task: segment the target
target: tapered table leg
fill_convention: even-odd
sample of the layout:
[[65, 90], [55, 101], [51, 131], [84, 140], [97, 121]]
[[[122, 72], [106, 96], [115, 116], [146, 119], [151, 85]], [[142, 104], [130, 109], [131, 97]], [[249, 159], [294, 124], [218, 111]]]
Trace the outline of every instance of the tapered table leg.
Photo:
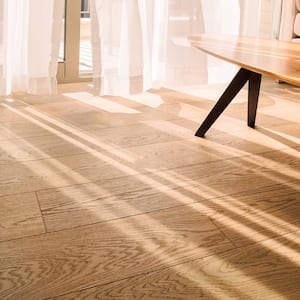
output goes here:
[[255, 124], [256, 114], [260, 88], [261, 82], [261, 74], [255, 73], [253, 71], [249, 79], [248, 92], [248, 126], [254, 128]]
[[195, 134], [195, 135], [199, 137], [203, 137], [207, 131], [222, 113], [246, 83], [249, 80], [248, 101], [248, 126], [254, 127], [257, 106], [261, 79], [261, 75], [243, 68], [241, 68], [231, 82], [224, 92], [208, 115]]

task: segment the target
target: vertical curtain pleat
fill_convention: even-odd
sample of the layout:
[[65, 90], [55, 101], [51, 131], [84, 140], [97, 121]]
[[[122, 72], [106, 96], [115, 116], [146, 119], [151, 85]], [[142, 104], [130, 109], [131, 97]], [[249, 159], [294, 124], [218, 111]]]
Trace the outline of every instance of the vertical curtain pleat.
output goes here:
[[93, 49], [94, 83], [97, 94], [104, 94], [117, 95], [135, 93], [154, 87], [162, 85], [177, 85], [206, 83], [209, 75], [206, 55], [190, 47], [178, 44], [177, 39], [185, 39], [189, 35], [195, 33], [213, 32], [216, 27], [220, 34], [225, 33], [238, 34], [239, 20], [239, 0], [125, 0], [91, 0], [92, 18], [92, 43]]
[[[176, 42], [194, 33], [204, 33], [256, 35], [260, 35], [263, 22], [261, 10], [263, 6], [261, 0], [122, 0], [90, 0], [92, 20], [92, 45], [94, 76], [94, 83], [97, 94], [106, 94], [117, 95], [141, 92], [154, 86], [167, 85], [202, 84], [214, 78], [219, 81], [219, 70], [224, 67], [224, 63], [213, 59], [194, 49]], [[0, 0], [0, 94], [6, 94], [20, 91], [35, 94], [48, 94], [56, 91], [56, 80], [57, 62], [64, 6], [64, 0]], [[271, 27], [271, 36], [276, 37], [282, 0], [270, 0], [265, 8], [274, 12]]]
[[48, 94], [56, 92], [56, 75], [59, 45], [64, 6], [64, 0], [29, 0], [25, 1], [13, 0], [1, 0], [4, 13], [2, 19], [3, 25], [1, 34], [3, 39], [2, 48], [2, 68], [0, 94], [8, 94], [16, 92], [25, 92], [33, 94]]
[[[263, 38], [278, 38], [279, 36], [282, 5], [282, 0], [270, 0], [266, 1], [256, 0], [239, 0], [240, 4], [241, 19], [240, 26], [240, 34], [243, 35], [258, 37]], [[288, 3], [293, 6], [293, 0], [287, 0]]]

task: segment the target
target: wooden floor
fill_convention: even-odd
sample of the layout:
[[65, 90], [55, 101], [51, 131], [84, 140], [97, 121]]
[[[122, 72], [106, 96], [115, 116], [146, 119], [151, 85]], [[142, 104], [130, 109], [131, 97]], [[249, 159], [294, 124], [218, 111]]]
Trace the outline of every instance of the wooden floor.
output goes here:
[[12, 98], [0, 97], [0, 166], [0, 299], [244, 299], [300, 299], [300, 107], [299, 88], [264, 79], [258, 111], [256, 130], [246, 127], [246, 91], [242, 91], [235, 101], [208, 132], [205, 139], [194, 137], [194, 133], [226, 85], [199, 86], [180, 92], [168, 89], [152, 90], [145, 94], [128, 97], [92, 97], [90, 85], [84, 84], [60, 86], [60, 94], [54, 97], [17, 95]]

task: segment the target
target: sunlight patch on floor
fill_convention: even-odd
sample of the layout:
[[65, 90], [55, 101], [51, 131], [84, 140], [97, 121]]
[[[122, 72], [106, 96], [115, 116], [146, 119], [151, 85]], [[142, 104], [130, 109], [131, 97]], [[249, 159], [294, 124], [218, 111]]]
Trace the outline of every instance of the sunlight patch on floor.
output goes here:
[[[299, 227], [281, 220], [281, 219], [262, 211], [251, 207], [244, 203], [242, 203], [231, 196], [226, 196], [226, 194], [218, 192], [214, 189], [195, 181], [196, 186], [185, 186], [184, 189], [193, 193], [194, 195], [203, 198], [210, 194], [209, 201], [217, 206], [221, 206], [223, 210], [232, 212], [237, 215], [242, 215], [244, 219], [249, 219], [253, 224], [257, 224], [266, 229], [276, 234], [281, 235], [291, 231], [295, 232], [299, 230]], [[208, 216], [218, 215], [218, 222], [222, 223], [225, 226], [233, 229], [254, 242], [258, 242], [270, 239], [270, 237], [255, 230], [243, 224], [211, 207], [202, 203], [198, 202], [201, 209], [198, 209], [200, 213], [210, 215]], [[275, 245], [279, 248], [283, 247], [285, 251], [281, 251], [276, 252], [275, 249], [270, 249], [273, 251], [293, 262], [300, 265], [300, 253], [289, 248], [276, 241], [271, 245]], [[162, 171], [158, 171], [157, 174], [173, 183], [184, 181], [184, 182], [188, 182], [189, 179], [181, 175], [172, 176]], [[296, 240], [292, 237], [291, 241], [296, 243]], [[249, 212], [245, 215], [245, 211]], [[227, 197], [223, 199], [220, 197], [226, 197]]]
[[128, 99], [134, 102], [142, 104], [142, 105], [154, 108], [156, 108], [165, 103], [164, 102], [164, 101], [160, 96], [147, 92], [139, 94], [131, 95], [126, 96], [126, 99]]
[[[274, 295], [275, 298], [280, 297], [280, 295], [252, 277], [246, 274], [228, 261], [224, 260], [219, 256], [208, 249], [205, 246], [201, 247], [196, 243], [192, 241], [187, 241], [179, 236], [185, 232], [173, 230], [145, 214], [143, 214], [143, 223], [130, 219], [122, 224], [122, 228], [116, 226], [116, 229], [126, 235], [130, 235], [137, 231], [146, 233], [140, 244], [149, 255], [153, 255], [167, 266], [175, 269], [177, 273], [189, 280], [216, 298], [221, 293], [223, 299], [231, 299], [237, 292], [244, 295], [244, 299], [254, 299], [253, 292], [245, 287], [239, 286], [235, 293], [235, 286], [237, 279], [241, 282], [248, 282], [258, 290]], [[197, 254], [201, 253], [199, 260], [200, 265], [204, 257], [212, 259], [215, 261], [214, 265], [221, 266], [223, 271], [226, 270], [226, 278], [221, 275], [216, 278], [214, 268], [206, 268], [204, 273], [202, 268], [196, 269], [196, 267], [187, 267], [184, 263], [173, 267], [172, 262], [172, 258], [175, 254], [170, 255], [168, 247], [174, 240], [174, 235], [178, 235], [178, 249], [184, 248], [193, 249], [197, 249]], [[275, 242], [271, 245], [276, 247], [280, 246], [283, 250], [277, 251], [281, 255], [291, 257], [295, 257], [296, 251]], [[151, 228], [150, 233], [156, 228], [163, 228], [164, 233], [161, 237], [161, 239], [152, 237], [147, 235], [148, 228]], [[198, 204], [188, 206], [193, 210], [197, 210], [201, 215], [205, 215], [200, 207], [205, 205]], [[228, 273], [232, 273], [233, 281], [232, 285], [228, 284]], [[221, 289], [217, 292], [215, 288], [218, 284]], [[292, 262], [300, 263], [298, 258]], [[183, 195], [176, 198], [179, 202]], [[179, 246], [184, 243], [184, 247]], [[112, 221], [111, 225], [115, 225]], [[299, 253], [296, 257], [300, 257]]]
[[89, 93], [85, 92], [76, 92], [74, 93], [63, 93], [62, 95], [76, 100], [88, 105], [99, 109], [110, 113], [135, 114], [137, 114], [141, 113], [137, 110], [114, 102], [99, 96], [95, 96]]

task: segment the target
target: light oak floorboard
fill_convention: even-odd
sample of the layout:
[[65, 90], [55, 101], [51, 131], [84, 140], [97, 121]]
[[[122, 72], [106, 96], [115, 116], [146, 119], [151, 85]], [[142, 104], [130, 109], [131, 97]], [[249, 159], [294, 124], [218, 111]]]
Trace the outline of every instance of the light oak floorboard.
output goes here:
[[[2, 241], [24, 237], [34, 235], [45, 233], [45, 229], [42, 217], [37, 199], [34, 193], [26, 193], [17, 195], [4, 197], [0, 197], [1, 208], [0, 211], [0, 241]], [[3, 243], [0, 247], [4, 247]]]
[[264, 79], [259, 104], [256, 130], [246, 126], [246, 89], [242, 91], [203, 139], [194, 137], [194, 133], [224, 89], [224, 85], [205, 85], [179, 91], [164, 88], [129, 97], [93, 97], [89, 83], [74, 84], [59, 86], [59, 95], [53, 97], [22, 95], [0, 99], [0, 299], [178, 299], [298, 299], [300, 294], [299, 201], [300, 171], [299, 88]]
[[[263, 154], [269, 158], [265, 160], [261, 157], [257, 157], [258, 164], [252, 162], [252, 157], [241, 158], [214, 162], [207, 164], [200, 164], [165, 170], [157, 172], [108, 179], [86, 184], [65, 187], [40, 191], [37, 194], [48, 231], [58, 230], [122, 217], [185, 204], [197, 201], [201, 201], [238, 193], [244, 193], [257, 189], [277, 185], [293, 191], [289, 186], [290, 182], [299, 179], [299, 173], [293, 170], [298, 168], [299, 159], [291, 157], [289, 166], [275, 162], [280, 159], [274, 156], [276, 152]], [[287, 157], [285, 163], [289, 163]], [[280, 166], [281, 170], [276, 171]]]
[[[16, 122], [1, 124], [0, 129], [0, 141], [4, 141], [10, 139], [24, 139], [32, 137], [37, 137], [47, 135], [49, 135], [49, 131], [25, 119], [21, 119]], [[20, 118], [22, 118], [21, 115]]]
[[280, 236], [296, 231], [300, 228], [300, 222], [299, 218], [300, 212], [300, 208], [299, 204], [300, 198], [300, 181], [296, 181], [285, 185], [281, 184], [257, 189], [248, 193], [244, 192], [238, 194], [210, 200], [212, 206], [216, 212], [210, 215], [211, 219], [234, 244], [240, 247], [249, 244]]
[[[257, 182], [264, 181], [270, 182], [276, 181], [281, 182], [299, 177], [296, 170], [299, 170], [299, 150], [284, 149], [279, 152], [275, 151], [266, 152], [266, 154], [253, 157], [246, 156], [229, 160], [231, 156], [246, 155], [231, 148], [227, 149], [222, 146], [216, 150], [201, 146], [201, 141], [197, 138], [197, 142], [187, 143], [186, 140], [167, 143], [158, 143], [145, 146], [128, 148], [114, 153], [110, 147], [108, 152], [100, 146], [101, 151], [94, 151], [82, 142], [78, 143], [83, 150], [92, 152], [75, 155], [11, 164], [4, 164], [0, 171], [0, 196], [36, 191], [49, 188], [85, 183], [99, 180], [151, 172], [161, 170], [166, 171], [170, 169], [175, 169], [173, 173], [194, 179], [203, 177], [204, 181], [211, 176], [224, 177], [221, 181], [213, 180], [217, 184], [222, 183], [227, 178], [232, 181], [244, 174], [249, 173], [248, 177], [240, 178], [245, 181], [250, 177]], [[266, 174], [274, 171], [274, 174], [270, 177]], [[251, 185], [251, 181], [245, 184]], [[205, 140], [204, 145], [208, 145]], [[191, 172], [195, 174], [185, 174]]]
[[259, 243], [250, 246], [227, 251], [221, 254], [213, 255], [209, 257], [182, 264], [156, 272], [150, 272], [141, 276], [137, 276], [124, 280], [52, 298], [59, 300], [118, 299], [198, 299], [243, 299], [247, 300], [258, 299], [298, 299], [300, 292], [299, 256], [292, 240], [299, 243], [300, 231], [296, 233], [287, 235], [288, 240], [280, 238]]
[[79, 154], [83, 153], [87, 151], [76, 146], [55, 135], [42, 135], [44, 136], [32, 137], [28, 137], [25, 139], [10, 139], [1, 141], [0, 154], [0, 164], [9, 164], [19, 162], [23, 162], [33, 160], [39, 160], [43, 159], [60, 157], [65, 156]]
[[147, 214], [89, 226], [39, 236], [0, 244], [0, 257], [5, 257], [0, 266], [1, 278], [1, 299], [42, 299], [48, 297], [118, 280], [167, 267], [199, 258], [225, 251], [234, 247], [205, 215], [201, 214], [196, 204], [182, 208]]

